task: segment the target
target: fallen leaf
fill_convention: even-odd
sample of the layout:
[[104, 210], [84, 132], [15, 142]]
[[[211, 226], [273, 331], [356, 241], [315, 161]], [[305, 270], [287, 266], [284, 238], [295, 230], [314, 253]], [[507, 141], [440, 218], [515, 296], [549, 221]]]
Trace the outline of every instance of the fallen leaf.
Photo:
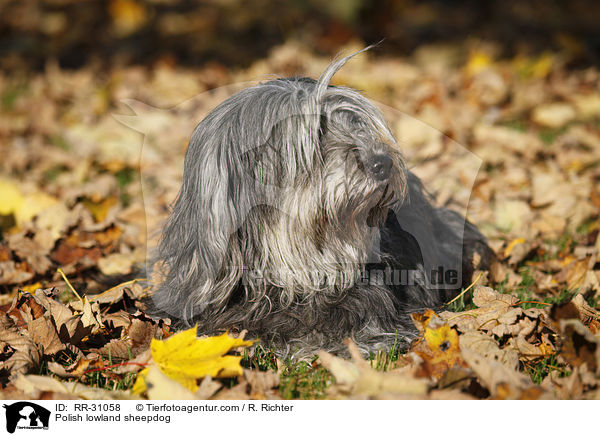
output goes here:
[[26, 194], [13, 182], [9, 180], [0, 180], [0, 197], [3, 198], [2, 206], [0, 206], [0, 215], [14, 215], [17, 226], [22, 226], [33, 219], [37, 215], [44, 210], [52, 206], [59, 201], [55, 198], [45, 193], [36, 191]]
[[279, 376], [274, 370], [262, 371], [253, 371], [244, 369], [244, 378], [250, 387], [250, 397], [253, 399], [267, 399], [267, 395], [272, 396], [274, 395], [274, 388], [278, 387], [280, 381]]
[[482, 384], [489, 390], [492, 396], [497, 396], [499, 389], [509, 390], [509, 394], [504, 396], [510, 398], [516, 398], [523, 391], [527, 388], [532, 386], [532, 382], [526, 375], [522, 374], [498, 361], [492, 357], [486, 357], [470, 349], [461, 350], [462, 357], [468, 365], [477, 375]]
[[98, 261], [98, 267], [102, 273], [108, 276], [115, 275], [124, 275], [129, 274], [132, 270], [133, 265], [135, 260], [131, 254], [114, 253], [104, 257], [100, 258]]
[[89, 400], [123, 400], [134, 399], [136, 398], [126, 391], [113, 391], [105, 389], [91, 387], [78, 382], [62, 382], [48, 376], [32, 375], [21, 375], [14, 381], [14, 385], [19, 389], [27, 393], [32, 393], [49, 392], [54, 392], [67, 394], [77, 398]]
[[42, 354], [47, 356], [55, 354], [65, 349], [65, 345], [61, 341], [58, 335], [55, 327], [51, 320], [50, 316], [44, 316], [31, 321], [28, 324], [28, 330], [31, 338], [36, 344], [42, 353]]
[[430, 322], [425, 330], [423, 341], [418, 341], [411, 347], [411, 351], [417, 354], [423, 361], [422, 368], [423, 376], [432, 378], [437, 380], [449, 369], [455, 366], [463, 366], [464, 364], [460, 356], [460, 351], [458, 335], [450, 326], [436, 317]]
[[13, 261], [8, 261], [4, 262], [0, 262], [0, 284], [17, 284], [26, 282], [32, 278], [33, 278], [34, 274], [30, 267], [24, 262], [17, 263]]
[[473, 292], [473, 303], [479, 308], [457, 313], [445, 311], [439, 314], [440, 318], [448, 322], [449, 326], [456, 326], [462, 333], [471, 330], [491, 330], [498, 325], [498, 319], [507, 312], [514, 308], [513, 306], [520, 301], [516, 297], [506, 294], [500, 294], [491, 288], [480, 286], [476, 286]]
[[336, 379], [336, 384], [330, 387], [327, 395], [332, 398], [355, 398], [362, 399], [389, 398], [390, 396], [398, 398], [423, 398], [427, 392], [430, 384], [429, 380], [396, 373], [387, 373], [375, 371], [362, 357], [354, 342], [346, 341], [353, 361], [348, 361], [324, 351], [319, 351], [319, 359], [325, 368], [329, 370]]
[[[226, 333], [222, 335], [198, 339], [196, 335], [196, 327], [178, 333], [163, 341], [153, 339], [150, 347], [155, 364], [165, 374], [191, 391], [196, 391], [198, 387], [197, 380], [209, 375], [213, 377], [229, 377], [242, 375], [243, 371], [240, 365], [241, 357], [225, 354], [237, 347], [252, 345], [254, 341], [247, 341], [231, 337]], [[145, 369], [139, 374], [133, 389], [136, 393], [144, 391], [144, 377], [150, 369]]]
[[66, 368], [59, 364], [55, 362], [48, 362], [48, 369], [58, 376], [65, 378], [78, 378], [82, 377], [89, 368], [99, 368], [103, 367], [103, 363], [96, 354], [96, 358], [90, 359], [85, 358], [81, 356], [72, 364]]
[[481, 355], [486, 358], [491, 358], [500, 362], [510, 369], [517, 370], [519, 366], [519, 355], [514, 349], [500, 349], [497, 342], [490, 336], [482, 332], [474, 331], [470, 331], [460, 335], [460, 350], [471, 350]]
[[0, 368], [10, 372], [10, 379], [13, 379], [19, 375], [37, 369], [40, 363], [41, 355], [34, 342], [29, 336], [27, 331], [19, 330], [11, 319], [6, 314], [0, 318], [0, 343], [6, 343], [13, 351], [6, 353], [7, 357], [4, 361], [0, 362]]
[[577, 114], [571, 105], [564, 103], [551, 103], [538, 106], [534, 109], [532, 116], [533, 121], [542, 126], [555, 129], [563, 126], [574, 119]]
[[579, 320], [573, 319], [565, 319], [559, 321], [564, 338], [560, 353], [572, 367], [579, 367], [585, 364], [589, 370], [596, 374], [600, 373], [600, 340], [593, 335]]

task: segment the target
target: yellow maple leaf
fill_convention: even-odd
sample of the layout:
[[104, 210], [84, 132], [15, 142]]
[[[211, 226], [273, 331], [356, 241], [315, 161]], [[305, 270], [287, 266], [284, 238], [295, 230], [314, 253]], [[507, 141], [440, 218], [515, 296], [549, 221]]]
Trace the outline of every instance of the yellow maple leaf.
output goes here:
[[432, 377], [438, 379], [450, 368], [456, 365], [460, 366], [464, 366], [460, 353], [459, 339], [457, 332], [445, 323], [440, 325], [440, 321], [436, 321], [431, 325], [425, 328], [424, 335], [424, 342], [417, 343], [412, 350], [423, 359], [424, 363], [423, 369], [428, 377]]
[[96, 222], [102, 222], [106, 217], [110, 208], [117, 204], [117, 198], [113, 196], [114, 197], [108, 197], [102, 200], [96, 201], [89, 199], [83, 199], [82, 203], [90, 212], [93, 216]]
[[24, 201], [16, 211], [15, 209], [15, 219], [18, 225], [20, 226], [27, 222], [31, 221], [34, 217], [44, 210], [58, 203], [58, 200], [54, 197], [42, 192], [37, 192], [24, 196]]
[[493, 64], [493, 60], [491, 56], [484, 52], [480, 51], [476, 51], [471, 53], [469, 58], [465, 67], [466, 71], [469, 76], [473, 76], [482, 71], [488, 68]]
[[19, 209], [23, 201], [23, 197], [20, 190], [16, 184], [7, 180], [0, 180], [0, 196], [3, 200], [0, 204], [0, 215], [8, 215], [13, 214], [15, 210]]
[[[240, 365], [241, 356], [226, 355], [232, 348], [251, 345], [255, 342], [231, 337], [227, 333], [217, 336], [199, 339], [197, 337], [196, 327], [195, 327], [176, 334], [163, 341], [153, 339], [150, 347], [155, 365], [167, 376], [177, 381], [182, 385], [192, 391], [196, 391], [198, 387], [197, 380], [208, 375], [212, 377], [230, 377], [241, 375], [243, 371]], [[146, 391], [146, 385], [144, 379], [151, 368], [146, 368], [140, 372], [132, 390], [135, 395]]]
[[0, 206], [0, 215], [14, 215], [17, 226], [21, 226], [25, 223], [32, 220], [34, 216], [38, 215], [41, 211], [59, 202], [56, 198], [42, 192], [35, 192], [25, 195], [17, 184], [9, 180], [0, 180], [0, 196], [3, 200]]
[[42, 288], [42, 284], [39, 281], [32, 284], [23, 286], [19, 289], [24, 292], [33, 294], [37, 289]]
[[435, 363], [446, 360], [450, 362], [458, 356], [460, 352], [458, 337], [457, 332], [451, 328], [448, 324], [444, 324], [437, 328], [426, 328], [424, 335], [426, 342], [430, 349]]

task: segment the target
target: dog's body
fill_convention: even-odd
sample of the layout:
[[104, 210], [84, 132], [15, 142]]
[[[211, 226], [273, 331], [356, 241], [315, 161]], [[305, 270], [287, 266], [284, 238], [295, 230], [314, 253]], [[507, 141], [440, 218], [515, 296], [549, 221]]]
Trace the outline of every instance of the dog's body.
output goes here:
[[394, 139], [377, 109], [355, 90], [327, 85], [332, 76], [350, 57], [332, 63], [318, 81], [304, 78], [276, 80], [247, 89], [223, 102], [197, 126], [187, 151], [182, 189], [164, 229], [157, 256], [166, 276], [153, 297], [156, 308], [190, 325], [198, 323], [200, 333], [247, 329], [249, 336], [258, 336], [265, 345], [274, 347], [280, 355], [309, 355], [319, 349], [341, 351], [344, 337], [352, 337], [364, 351], [373, 351], [414, 335], [409, 312], [439, 305], [470, 279], [472, 252], [481, 253], [484, 264], [490, 252], [482, 235], [456, 213], [433, 207], [418, 178], [408, 171]]

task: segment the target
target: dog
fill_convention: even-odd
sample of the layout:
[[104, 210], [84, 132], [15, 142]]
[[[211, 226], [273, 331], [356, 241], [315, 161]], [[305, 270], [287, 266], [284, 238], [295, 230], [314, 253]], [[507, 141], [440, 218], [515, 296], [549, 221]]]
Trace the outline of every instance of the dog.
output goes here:
[[408, 341], [416, 335], [409, 313], [438, 306], [458, 291], [471, 277], [474, 252], [482, 259], [478, 268], [483, 268], [492, 254], [483, 235], [470, 223], [450, 210], [435, 207], [418, 178], [408, 169], [394, 137], [376, 106], [354, 89], [329, 85], [331, 78], [347, 61], [368, 48], [332, 62], [318, 80], [303, 77], [273, 80], [238, 92], [215, 108], [194, 130], [185, 158], [182, 187], [163, 230], [154, 262], [163, 275], [153, 297], [155, 307], [185, 326], [198, 325], [199, 334], [244, 330], [283, 357], [308, 357], [320, 349], [343, 354], [343, 339], [351, 337], [365, 353]]

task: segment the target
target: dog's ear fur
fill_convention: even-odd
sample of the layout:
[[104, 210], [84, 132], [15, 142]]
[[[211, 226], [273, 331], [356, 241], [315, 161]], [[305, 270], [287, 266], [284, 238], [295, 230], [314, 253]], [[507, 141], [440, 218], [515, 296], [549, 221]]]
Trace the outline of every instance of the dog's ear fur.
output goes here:
[[[242, 260], [235, 233], [239, 227], [241, 212], [249, 208], [244, 199], [251, 198], [244, 191], [245, 174], [241, 171], [238, 153], [227, 151], [229, 147], [240, 139], [231, 137], [231, 132], [220, 125], [225, 110], [213, 112], [198, 125], [192, 136], [186, 155], [182, 186], [165, 227], [157, 251], [157, 260], [164, 272], [164, 280], [153, 296], [154, 304], [158, 310], [185, 321], [191, 320], [211, 304], [216, 308], [224, 307], [230, 291], [240, 279]], [[234, 186], [232, 180], [238, 181]]]

